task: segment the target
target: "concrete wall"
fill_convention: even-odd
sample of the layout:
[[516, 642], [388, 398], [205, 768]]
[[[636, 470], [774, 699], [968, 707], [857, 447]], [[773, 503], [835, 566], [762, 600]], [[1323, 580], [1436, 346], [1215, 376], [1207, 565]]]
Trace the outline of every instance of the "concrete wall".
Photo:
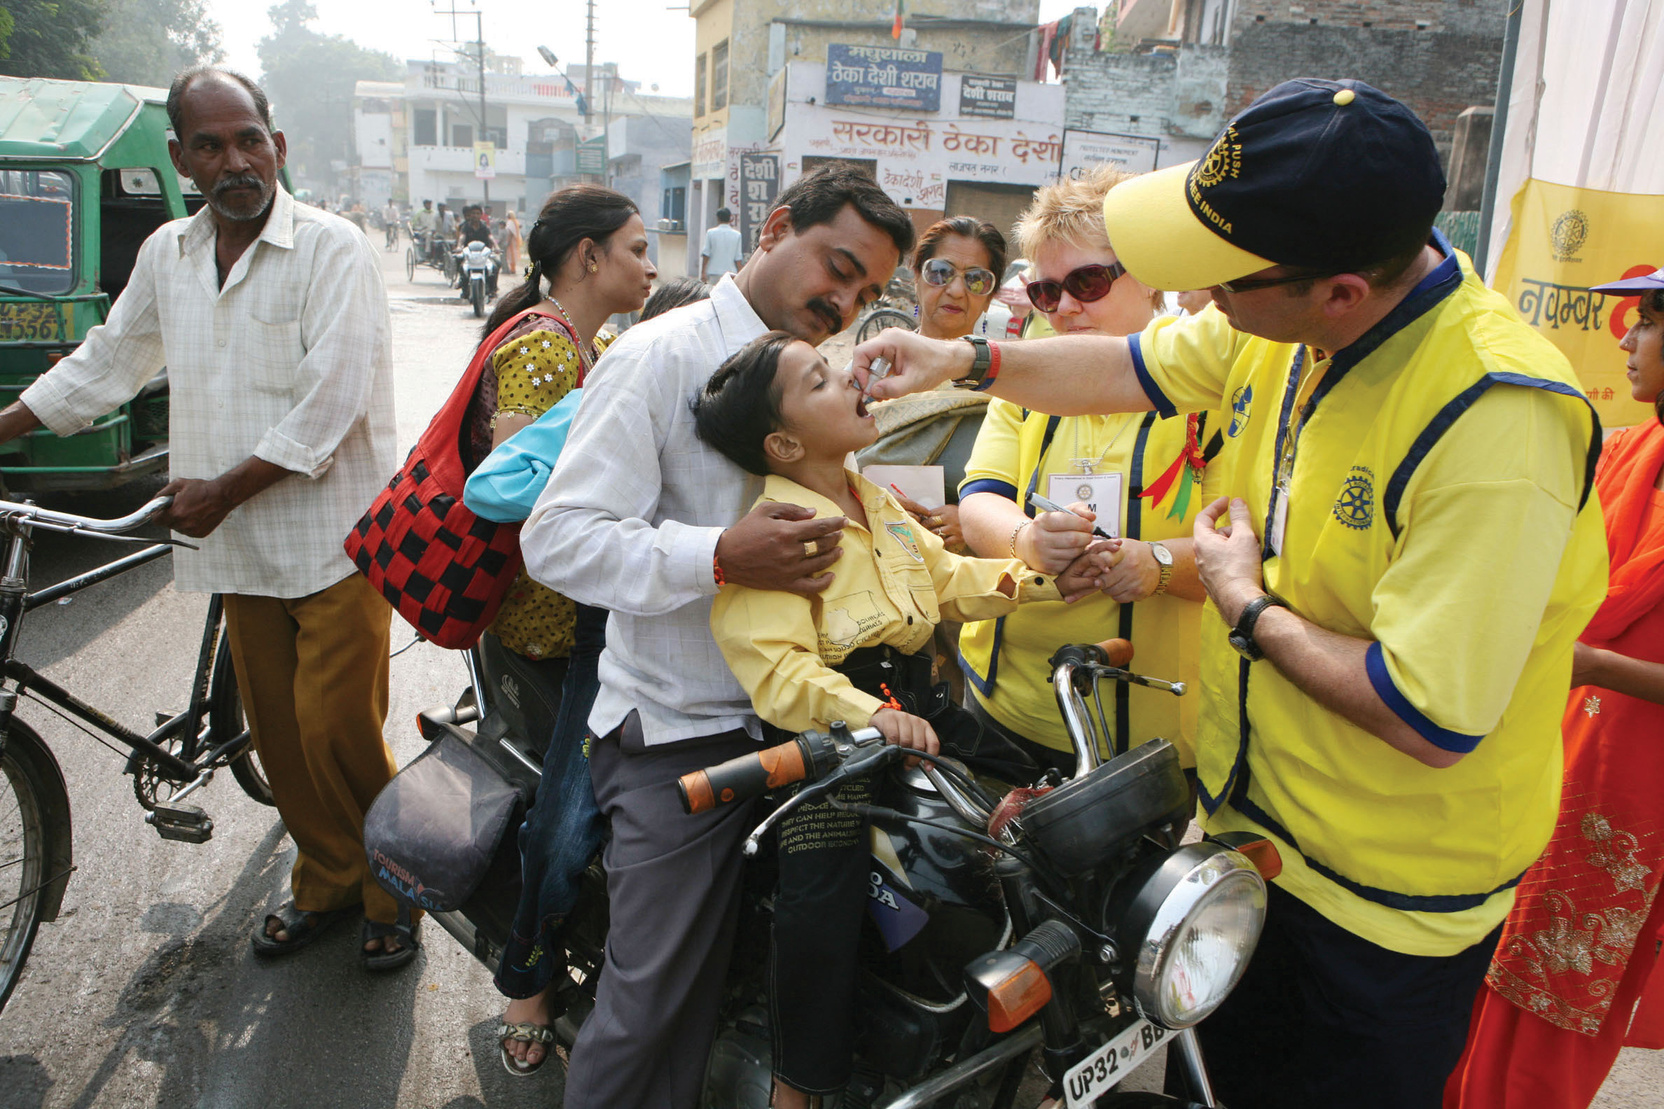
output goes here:
[[1501, 35], [1509, 0], [1237, 0], [1238, 27], [1256, 22], [1336, 25], [1405, 30], [1423, 29], [1436, 32]]

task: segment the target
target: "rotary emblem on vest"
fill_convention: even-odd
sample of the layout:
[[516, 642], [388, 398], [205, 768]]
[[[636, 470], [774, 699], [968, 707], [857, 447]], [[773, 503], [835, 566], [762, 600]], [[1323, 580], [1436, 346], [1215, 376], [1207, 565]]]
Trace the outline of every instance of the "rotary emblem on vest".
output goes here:
[[1368, 529], [1373, 524], [1374, 512], [1373, 476], [1369, 468], [1355, 465], [1350, 471], [1334, 506], [1333, 513], [1336, 520], [1346, 527], [1358, 530]]
[[1238, 437], [1246, 427], [1251, 409], [1253, 395], [1251, 386], [1245, 385], [1234, 392], [1232, 396], [1232, 414], [1227, 430], [1228, 437]]

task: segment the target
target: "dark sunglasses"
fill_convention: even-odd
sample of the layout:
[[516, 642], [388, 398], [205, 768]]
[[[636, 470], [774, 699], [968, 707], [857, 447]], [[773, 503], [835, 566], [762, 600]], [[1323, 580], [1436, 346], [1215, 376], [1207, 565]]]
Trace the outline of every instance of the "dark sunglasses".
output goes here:
[[963, 276], [966, 290], [972, 295], [983, 295], [995, 289], [996, 276], [988, 269], [977, 267], [961, 270], [945, 259], [933, 257], [924, 263], [921, 270], [921, 276], [926, 283], [934, 287], [944, 287], [950, 284], [958, 274]]
[[1215, 287], [1229, 294], [1239, 294], [1266, 288], [1322, 279], [1335, 276], [1334, 272], [1311, 272], [1272, 278], [1257, 279], [1253, 278], [1244, 278], [1233, 281], [1216, 283]]
[[1061, 300], [1062, 293], [1066, 291], [1080, 303], [1092, 303], [1108, 295], [1115, 281], [1126, 272], [1125, 266], [1117, 262], [1109, 265], [1095, 264], [1074, 269], [1060, 281], [1042, 280], [1027, 283], [1026, 290], [1028, 297], [1035, 308], [1044, 313], [1056, 312]]

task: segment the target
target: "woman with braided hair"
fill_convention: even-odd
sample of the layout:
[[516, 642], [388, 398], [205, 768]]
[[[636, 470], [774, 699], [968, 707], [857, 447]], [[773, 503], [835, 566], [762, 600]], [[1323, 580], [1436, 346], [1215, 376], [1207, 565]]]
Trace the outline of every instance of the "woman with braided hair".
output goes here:
[[[499, 1032], [504, 1065], [513, 1074], [530, 1074], [542, 1063], [551, 1040], [550, 985], [564, 969], [555, 935], [577, 897], [576, 879], [600, 844], [602, 829], [583, 752], [584, 729], [598, 686], [596, 670], [604, 640], [606, 612], [580, 606], [520, 572], [487, 635], [532, 662], [561, 694], [559, 712], [546, 755], [537, 799], [520, 833], [523, 884], [520, 905], [495, 979], [499, 990], [512, 1000]], [[488, 336], [519, 314], [526, 313], [501, 342], [489, 360], [467, 417], [470, 471], [492, 450], [578, 388], [611, 337], [600, 329], [609, 316], [641, 309], [656, 276], [642, 219], [629, 197], [596, 185], [579, 185], [551, 194], [525, 238], [531, 268], [527, 280], [501, 299], [481, 334]]]

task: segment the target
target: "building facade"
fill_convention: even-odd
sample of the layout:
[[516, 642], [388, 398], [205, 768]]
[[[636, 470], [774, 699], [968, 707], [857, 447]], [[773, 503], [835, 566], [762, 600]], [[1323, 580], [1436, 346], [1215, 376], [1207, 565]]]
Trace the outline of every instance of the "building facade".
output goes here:
[[[682, 227], [686, 233], [689, 270], [696, 272], [698, 247], [718, 208], [727, 207], [740, 217], [742, 192], [756, 192], [757, 178], [745, 185], [741, 161], [748, 155], [783, 152], [779, 140], [790, 95], [802, 95], [797, 105], [809, 105], [810, 70], [802, 69], [794, 80], [782, 79], [788, 66], [825, 66], [832, 46], [937, 54], [938, 91], [946, 104], [951, 73], [1027, 79], [1034, 74], [1039, 47], [1037, 30], [1038, 0], [909, 0], [902, 37], [891, 37], [896, 7], [892, 0], [693, 0], [689, 12], [696, 21], [692, 145]], [[753, 160], [749, 165], [758, 173], [770, 163]], [[665, 179], [665, 193], [677, 187]], [[776, 172], [790, 173], [782, 163]]]
[[[483, 128], [480, 117], [480, 84], [477, 63], [411, 60], [403, 82], [359, 82], [354, 104], [360, 197], [367, 203], [382, 203], [388, 195], [407, 207], [428, 200], [453, 206], [487, 202], [498, 215], [511, 208], [534, 212], [551, 191], [582, 180], [604, 181], [609, 171], [605, 148], [610, 125], [631, 119], [658, 120], [673, 134], [686, 134], [692, 105], [687, 98], [664, 97], [642, 91], [638, 82], [618, 79], [615, 67], [597, 68], [590, 118], [586, 124], [577, 96], [583, 76], [524, 75], [521, 59], [487, 54]], [[580, 147], [587, 140], [595, 144], [595, 162], [580, 166]], [[629, 169], [642, 150], [621, 150], [621, 168]], [[649, 196], [643, 213], [656, 211], [657, 199]], [[623, 142], [629, 131], [620, 127], [617, 136]], [[675, 155], [685, 158], [685, 141]]]

